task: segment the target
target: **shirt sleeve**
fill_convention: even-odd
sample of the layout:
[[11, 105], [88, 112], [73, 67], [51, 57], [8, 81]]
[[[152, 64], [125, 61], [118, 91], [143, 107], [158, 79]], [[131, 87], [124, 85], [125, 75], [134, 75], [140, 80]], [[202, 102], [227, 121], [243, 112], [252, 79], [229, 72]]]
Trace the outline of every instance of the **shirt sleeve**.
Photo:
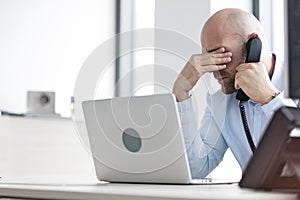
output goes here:
[[210, 102], [207, 98], [208, 105], [203, 116], [200, 129], [197, 129], [197, 123], [192, 103], [192, 99], [191, 97], [186, 100], [178, 103], [178, 109], [182, 127], [183, 134], [187, 151], [188, 158], [191, 172], [193, 179], [198, 178], [203, 178], [207, 176], [222, 160], [225, 153], [228, 147], [221, 133], [221, 129], [218, 127], [216, 122], [212, 114], [209, 103]]

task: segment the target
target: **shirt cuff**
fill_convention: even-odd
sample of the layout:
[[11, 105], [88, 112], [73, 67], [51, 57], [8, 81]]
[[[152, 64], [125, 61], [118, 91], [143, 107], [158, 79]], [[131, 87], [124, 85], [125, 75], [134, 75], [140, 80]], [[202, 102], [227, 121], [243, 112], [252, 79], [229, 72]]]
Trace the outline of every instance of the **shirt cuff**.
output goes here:
[[296, 107], [296, 106], [295, 102], [291, 99], [287, 98], [284, 97], [284, 92], [281, 92], [280, 94], [273, 99], [267, 104], [263, 105], [262, 108], [263, 111], [269, 119], [270, 118], [273, 116], [274, 112], [278, 110], [279, 108], [283, 106]]
[[192, 97], [190, 96], [189, 98], [184, 100], [180, 102], [177, 102], [178, 110], [180, 118], [182, 124], [186, 124], [189, 123], [194, 120], [193, 108]]

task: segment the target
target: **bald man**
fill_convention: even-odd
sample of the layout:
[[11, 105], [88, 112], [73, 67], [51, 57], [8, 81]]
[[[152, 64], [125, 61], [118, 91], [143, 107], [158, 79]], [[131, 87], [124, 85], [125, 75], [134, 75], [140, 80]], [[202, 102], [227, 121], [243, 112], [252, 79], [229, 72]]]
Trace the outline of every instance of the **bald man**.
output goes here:
[[[192, 55], [174, 83], [173, 92], [177, 100], [190, 167], [193, 178], [202, 178], [206, 176], [221, 162], [225, 152], [229, 147], [243, 170], [244, 170], [252, 154], [251, 148], [247, 139], [242, 121], [239, 104], [243, 104], [253, 143], [256, 147], [264, 131], [274, 112], [281, 106], [297, 106], [293, 100], [284, 98], [283, 73], [283, 66], [276, 62], [276, 57], [268, 48], [264, 37], [261, 25], [257, 19], [250, 13], [239, 9], [223, 9], [210, 17], [206, 22], [202, 30], [201, 36], [202, 54], [198, 54]], [[197, 125], [194, 114], [190, 92], [197, 82], [202, 78], [205, 73], [212, 73], [220, 85], [222, 89], [213, 94], [206, 94], [207, 107], [204, 113], [200, 129], [197, 129]], [[259, 37], [262, 42], [262, 48], [260, 62], [249, 63], [245, 63], [246, 53], [246, 42], [252, 37]], [[249, 96], [250, 100], [243, 102], [238, 101], [235, 97], [238, 89], [241, 89]]]

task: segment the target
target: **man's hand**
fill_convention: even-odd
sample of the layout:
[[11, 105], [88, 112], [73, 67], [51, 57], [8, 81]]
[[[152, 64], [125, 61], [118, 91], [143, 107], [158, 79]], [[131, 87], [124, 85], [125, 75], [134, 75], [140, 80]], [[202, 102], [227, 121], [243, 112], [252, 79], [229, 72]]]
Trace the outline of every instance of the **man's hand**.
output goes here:
[[193, 54], [179, 75], [174, 84], [173, 88], [173, 92], [176, 97], [177, 101], [183, 101], [189, 97], [189, 92], [195, 85], [203, 74], [207, 72], [212, 72], [221, 70], [226, 68], [226, 64], [231, 61], [232, 53], [230, 52], [225, 52], [225, 47], [221, 47], [208, 53], [200, 54]]
[[242, 88], [245, 93], [246, 94], [253, 100], [262, 104], [266, 104], [270, 101], [272, 100], [272, 96], [278, 91], [274, 85], [272, 84], [268, 73], [265, 66], [262, 62], [257, 62], [259, 63], [244, 63], [240, 65], [236, 68], [237, 71], [235, 79], [235, 88], [238, 89]]

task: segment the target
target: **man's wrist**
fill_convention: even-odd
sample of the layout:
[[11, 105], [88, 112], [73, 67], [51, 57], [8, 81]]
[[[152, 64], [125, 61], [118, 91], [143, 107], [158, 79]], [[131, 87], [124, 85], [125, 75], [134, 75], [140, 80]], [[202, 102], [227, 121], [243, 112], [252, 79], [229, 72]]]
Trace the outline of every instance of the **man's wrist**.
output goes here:
[[278, 96], [281, 92], [281, 91], [275, 88], [274, 89], [269, 92], [271, 93], [268, 93], [265, 99], [262, 103], [263, 104], [267, 104], [268, 103]]
[[174, 96], [175, 95], [177, 102], [180, 102], [185, 100], [189, 98], [189, 92], [185, 91], [183, 91], [179, 92], [173, 91]]
[[173, 94], [175, 95], [177, 103], [178, 102], [179, 102], [183, 101], [188, 98], [189, 98], [189, 91], [184, 90], [176, 88], [175, 86], [173, 89]]
[[277, 90], [279, 91], [277, 91], [272, 95], [272, 99], [276, 98], [281, 92], [282, 91]]

